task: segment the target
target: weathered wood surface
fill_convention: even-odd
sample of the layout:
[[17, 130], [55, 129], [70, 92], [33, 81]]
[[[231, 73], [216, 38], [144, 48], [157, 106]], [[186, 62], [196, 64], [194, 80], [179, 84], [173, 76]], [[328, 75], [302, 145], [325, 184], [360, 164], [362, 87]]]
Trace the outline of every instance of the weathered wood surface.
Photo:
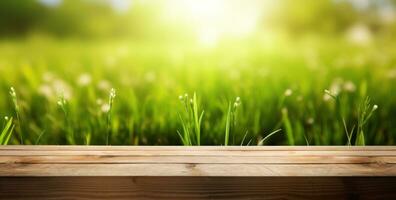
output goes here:
[[172, 200], [179, 199], [302, 199], [317, 199], [326, 200], [355, 199], [380, 199], [389, 200], [396, 199], [396, 179], [388, 177], [0, 177], [0, 199], [41, 199], [121, 199], [168, 199]]
[[396, 199], [396, 147], [231, 147], [151, 147], [89, 146], [0, 146], [0, 199], [323, 199]]
[[5, 146], [0, 148], [0, 176], [206, 176], [239, 176], [278, 177], [283, 176], [326, 177], [341, 176], [345, 177], [362, 176], [396, 176], [396, 147], [290, 147], [286, 146], [268, 147], [182, 147], [158, 146], [154, 147], [134, 146], [125, 147], [115, 146]]

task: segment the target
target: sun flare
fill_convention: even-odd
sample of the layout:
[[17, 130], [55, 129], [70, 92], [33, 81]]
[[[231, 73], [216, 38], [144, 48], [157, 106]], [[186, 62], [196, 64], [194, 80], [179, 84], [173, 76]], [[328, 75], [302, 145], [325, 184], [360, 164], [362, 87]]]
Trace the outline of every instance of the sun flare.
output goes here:
[[182, 1], [178, 0], [173, 0], [168, 2], [168, 7], [173, 14], [177, 13], [177, 20], [184, 20], [188, 25], [195, 32], [197, 40], [204, 45], [214, 45], [221, 39], [225, 37], [235, 37], [237, 38], [246, 36], [254, 31], [262, 14], [263, 4], [259, 1], [250, 1], [248, 2], [240, 0], [202, 0], [198, 1], [194, 0], [186, 0]]

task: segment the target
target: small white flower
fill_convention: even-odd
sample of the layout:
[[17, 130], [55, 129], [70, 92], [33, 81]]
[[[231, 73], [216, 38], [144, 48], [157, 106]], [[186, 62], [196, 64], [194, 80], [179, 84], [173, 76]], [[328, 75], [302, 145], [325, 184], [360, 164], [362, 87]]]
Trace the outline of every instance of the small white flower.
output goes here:
[[103, 100], [99, 98], [96, 100], [97, 105], [102, 105], [103, 104]]
[[100, 82], [99, 80], [97, 87], [98, 85], [98, 88], [104, 91], [108, 91], [110, 89], [111, 85], [109, 82], [110, 81], [105, 80], [101, 80]]
[[339, 94], [335, 94], [330, 91], [326, 89], [324, 91], [325, 93], [323, 97], [323, 100], [326, 101], [330, 100], [332, 98], [337, 98], [337, 95]]
[[14, 88], [12, 87], [10, 87], [10, 94], [12, 97], [16, 97], [16, 93]]
[[377, 110], [378, 109], [378, 105], [374, 105], [373, 107], [373, 111]]
[[10, 119], [8, 118], [10, 117], [6, 116], [3, 118], [7, 121]]
[[110, 96], [110, 98], [114, 99], [116, 96], [116, 92], [114, 88], [111, 88], [109, 96]]
[[77, 81], [80, 86], [86, 86], [90, 84], [92, 80], [91, 76], [89, 74], [85, 73], [83, 74], [81, 74], [78, 79], [78, 81]]
[[238, 107], [241, 103], [241, 100], [239, 96], [237, 97], [236, 98], [236, 99], [234, 103], [234, 108]]
[[110, 105], [106, 103], [101, 106], [101, 111], [105, 113], [109, 112], [110, 110]]
[[57, 95], [62, 95], [65, 99], [70, 100], [72, 95], [72, 90], [70, 86], [65, 82], [62, 80], [58, 79], [53, 82], [53, 88]]
[[306, 120], [307, 124], [312, 125], [314, 122], [314, 118], [311, 117]]
[[349, 28], [349, 29], [346, 36], [348, 40], [352, 43], [359, 45], [365, 45], [369, 44], [372, 40], [372, 33], [368, 26], [364, 24], [358, 23], [360, 24], [356, 24]]
[[49, 85], [45, 84], [44, 84], [40, 86], [39, 86], [38, 90], [39, 94], [40, 94], [49, 99], [50, 98], [54, 97], [54, 93], [52, 89]]
[[330, 93], [334, 95], [335, 96], [336, 96], [340, 93], [341, 89], [340, 84], [336, 83], [333, 83], [330, 88]]
[[285, 96], [291, 96], [293, 92], [291, 89], [287, 89], [284, 93]]
[[347, 81], [346, 83], [345, 81], [343, 88], [344, 86], [344, 90], [349, 92], [353, 92], [357, 89], [356, 88], [355, 84], [351, 81]]
[[323, 100], [325, 101], [329, 101], [331, 98], [330, 94], [329, 96], [329, 92], [327, 89], [327, 91], [323, 96]]

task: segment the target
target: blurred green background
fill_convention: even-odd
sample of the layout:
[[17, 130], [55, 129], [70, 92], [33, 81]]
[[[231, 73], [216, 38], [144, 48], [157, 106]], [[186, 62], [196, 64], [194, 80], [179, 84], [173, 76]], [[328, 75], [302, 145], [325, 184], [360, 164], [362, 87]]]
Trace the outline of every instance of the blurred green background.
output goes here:
[[[212, 0], [1, 0], [0, 8], [0, 130], [6, 126], [6, 118], [13, 118], [14, 131], [8, 144], [85, 144], [174, 145], [186, 143], [177, 134], [184, 135], [183, 122], [196, 135], [195, 122], [179, 99], [179, 95], [188, 94], [188, 101], [196, 92], [198, 109], [204, 113], [200, 127], [200, 145], [345, 145], [349, 143], [363, 145], [394, 145], [396, 136], [396, 38], [396, 1], [386, 0]], [[228, 107], [234, 103], [236, 97], [240, 97], [241, 103], [235, 110], [229, 111]], [[115, 89], [116, 95], [113, 101], [109, 96], [111, 88]], [[265, 141], [261, 140], [272, 132], [281, 129]], [[228, 126], [230, 137], [228, 142], [224, 141]], [[15, 95], [10, 94], [10, 86], [15, 89]], [[366, 100], [368, 96], [371, 101], [369, 106]]]

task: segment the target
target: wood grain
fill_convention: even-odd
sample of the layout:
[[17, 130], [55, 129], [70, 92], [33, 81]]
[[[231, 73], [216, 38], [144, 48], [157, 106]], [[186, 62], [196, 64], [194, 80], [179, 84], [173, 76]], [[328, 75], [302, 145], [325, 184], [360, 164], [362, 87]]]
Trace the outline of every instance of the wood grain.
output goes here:
[[0, 150], [0, 199], [396, 199], [396, 147], [325, 147], [290, 147], [286, 146], [266, 147], [216, 147], [128, 146], [2, 146]]
[[0, 199], [113, 199], [319, 199], [323, 200], [346, 199], [396, 199], [396, 194], [395, 186], [396, 184], [396, 179], [387, 177], [0, 177]]
[[145, 146], [36, 146], [5, 146], [0, 148], [0, 176], [259, 176], [313, 176], [396, 176], [396, 147], [290, 147], [286, 146], [266, 147], [182, 147], [163, 146], [157, 147]]

